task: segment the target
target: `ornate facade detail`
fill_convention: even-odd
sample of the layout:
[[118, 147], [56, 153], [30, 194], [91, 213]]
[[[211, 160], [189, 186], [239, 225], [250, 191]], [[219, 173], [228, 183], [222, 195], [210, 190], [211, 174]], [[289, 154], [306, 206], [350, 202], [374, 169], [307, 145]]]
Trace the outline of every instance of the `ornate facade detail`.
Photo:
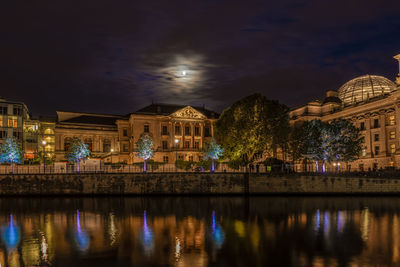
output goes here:
[[193, 108], [189, 106], [187, 106], [179, 110], [172, 114], [172, 117], [184, 118], [197, 119], [204, 119], [206, 118], [204, 115]]

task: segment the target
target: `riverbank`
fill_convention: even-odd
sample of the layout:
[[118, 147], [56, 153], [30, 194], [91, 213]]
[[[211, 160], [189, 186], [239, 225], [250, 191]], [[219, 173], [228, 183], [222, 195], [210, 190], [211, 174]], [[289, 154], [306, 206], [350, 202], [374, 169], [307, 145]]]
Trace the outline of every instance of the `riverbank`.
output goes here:
[[228, 195], [294, 194], [302, 195], [325, 194], [400, 194], [400, 179], [389, 178], [353, 177], [315, 176], [300, 176], [296, 175], [278, 176], [273, 176], [265, 174], [244, 173], [148, 173], [114, 174], [110, 173], [104, 174], [42, 174], [0, 175], [0, 195], [5, 196], [10, 195], [190, 195], [194, 194], [199, 195], [205, 194]]

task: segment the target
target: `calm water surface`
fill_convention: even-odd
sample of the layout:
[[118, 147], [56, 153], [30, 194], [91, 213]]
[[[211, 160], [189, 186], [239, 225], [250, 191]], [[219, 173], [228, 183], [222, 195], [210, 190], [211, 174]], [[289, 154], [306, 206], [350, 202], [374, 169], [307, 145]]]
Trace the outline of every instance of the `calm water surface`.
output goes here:
[[366, 198], [336, 197], [323, 198], [313, 197], [254, 197], [250, 198], [234, 197], [144, 197], [136, 198], [0, 198], [0, 266], [181, 266], [200, 266], [400, 266], [400, 198], [370, 197]]

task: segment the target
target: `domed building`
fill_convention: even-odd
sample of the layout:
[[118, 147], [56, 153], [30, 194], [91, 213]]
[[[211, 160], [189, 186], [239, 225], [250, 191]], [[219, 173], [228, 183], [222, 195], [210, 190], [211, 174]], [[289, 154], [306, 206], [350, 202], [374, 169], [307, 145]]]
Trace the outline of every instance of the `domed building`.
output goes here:
[[399, 73], [395, 82], [381, 76], [373, 75], [364, 75], [353, 79], [347, 82], [336, 91], [331, 90], [327, 91], [325, 99], [322, 101], [318, 100], [312, 101], [302, 106], [295, 108], [290, 111], [290, 121], [292, 125], [299, 125], [306, 121], [317, 119], [324, 121], [330, 121], [341, 118], [351, 120], [356, 126], [360, 128], [365, 139], [361, 157], [347, 166], [349, 171], [355, 171], [370, 170], [391, 167], [400, 168], [400, 76], [400, 55], [393, 57], [399, 61]]

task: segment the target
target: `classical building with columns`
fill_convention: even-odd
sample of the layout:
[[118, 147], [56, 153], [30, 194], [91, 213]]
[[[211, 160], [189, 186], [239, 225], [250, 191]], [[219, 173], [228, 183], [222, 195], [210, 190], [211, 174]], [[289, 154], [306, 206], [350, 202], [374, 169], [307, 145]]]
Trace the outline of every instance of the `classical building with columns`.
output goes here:
[[201, 151], [204, 145], [214, 134], [213, 123], [217, 118], [218, 114], [203, 107], [194, 107], [181, 105], [161, 104], [152, 104], [133, 113], [126, 115], [112, 115], [75, 112], [57, 111], [57, 122], [55, 128], [56, 152], [56, 161], [65, 161], [65, 152], [73, 137], [77, 137], [87, 144], [92, 152], [92, 157], [102, 158], [107, 162], [124, 162], [129, 164], [144, 161], [136, 156], [136, 143], [142, 134], [147, 133], [153, 138], [155, 153], [153, 161], [174, 163], [177, 158], [187, 161], [198, 161], [201, 157]]
[[399, 74], [394, 82], [384, 77], [375, 75], [364, 75], [353, 79], [347, 82], [336, 91], [327, 91], [326, 98], [322, 101], [316, 100], [299, 107], [295, 108], [290, 111], [290, 121], [292, 125], [299, 125], [305, 121], [309, 121], [315, 119], [326, 121], [342, 118], [351, 120], [356, 126], [360, 128], [365, 140], [360, 158], [354, 162], [350, 163], [347, 167], [349, 171], [376, 169], [391, 167], [400, 168], [400, 55], [393, 57], [399, 61]]
[[156, 161], [168, 162], [173, 163], [177, 159], [188, 161], [198, 161], [201, 156], [201, 151], [204, 145], [214, 134], [213, 123], [217, 118], [218, 114], [203, 107], [196, 107], [165, 104], [152, 104], [130, 115], [127, 123], [120, 122], [119, 128], [127, 129], [129, 138], [127, 138], [122, 142], [129, 145], [129, 155], [128, 162], [138, 162], [143, 160], [138, 159], [135, 152], [137, 141], [143, 133], [147, 133], [152, 136], [156, 153], [153, 159]]

